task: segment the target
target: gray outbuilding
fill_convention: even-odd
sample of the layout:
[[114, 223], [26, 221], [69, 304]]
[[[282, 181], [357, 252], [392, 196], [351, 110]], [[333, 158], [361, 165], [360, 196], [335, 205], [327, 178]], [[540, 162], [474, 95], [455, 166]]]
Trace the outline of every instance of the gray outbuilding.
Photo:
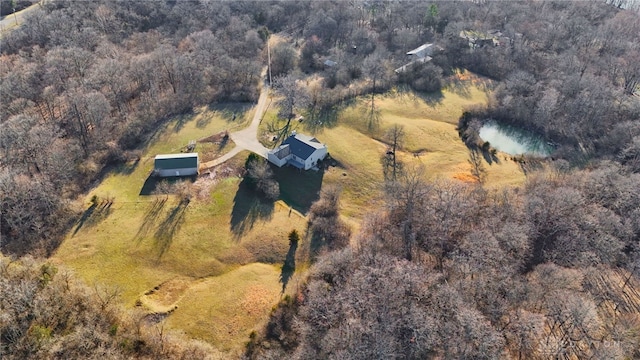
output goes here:
[[199, 157], [198, 153], [183, 153], [179, 154], [168, 154], [156, 155], [154, 163], [154, 175], [161, 177], [169, 177], [192, 176], [198, 174], [199, 164]]

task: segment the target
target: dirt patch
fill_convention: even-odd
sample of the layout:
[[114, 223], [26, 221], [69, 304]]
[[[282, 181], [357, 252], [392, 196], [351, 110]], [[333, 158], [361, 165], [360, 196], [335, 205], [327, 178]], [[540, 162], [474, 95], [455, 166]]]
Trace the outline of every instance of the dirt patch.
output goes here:
[[273, 294], [269, 290], [269, 289], [262, 285], [255, 285], [248, 288], [243, 299], [240, 304], [243, 310], [248, 314], [253, 316], [262, 314], [266, 308], [270, 307], [274, 302]]
[[162, 321], [168, 317], [175, 309], [171, 309], [170, 311], [164, 312], [156, 312], [145, 315], [142, 319], [143, 323], [147, 325], [152, 325], [160, 323]]
[[176, 278], [167, 281], [147, 291], [140, 299], [140, 303], [148, 308], [153, 313], [149, 315], [161, 316], [167, 316], [177, 308], [176, 304], [182, 297], [193, 281], [191, 278]]
[[211, 168], [201, 173], [199, 177], [193, 185], [194, 193], [197, 199], [202, 200], [208, 199], [211, 192], [211, 188], [220, 182], [221, 180], [232, 177], [238, 177], [242, 176], [244, 169], [239, 166], [235, 166], [232, 164], [227, 163]]
[[467, 183], [477, 183], [477, 179], [470, 174], [468, 173], [455, 173], [453, 176], [453, 178]]
[[216, 134], [215, 134], [205, 138], [204, 138], [198, 141], [202, 142], [206, 142], [210, 143], [219, 144], [223, 142], [225, 138], [226, 135], [227, 139], [229, 135], [228, 132], [221, 132]]
[[455, 81], [459, 81], [468, 82], [475, 85], [484, 84], [491, 81], [489, 79], [481, 76], [472, 72], [464, 70], [465, 71], [459, 71], [452, 75], [450, 78]]
[[201, 143], [202, 145], [199, 150], [201, 161], [203, 163], [213, 160], [223, 155], [235, 147], [235, 143], [229, 139], [227, 141], [223, 141], [218, 143]]

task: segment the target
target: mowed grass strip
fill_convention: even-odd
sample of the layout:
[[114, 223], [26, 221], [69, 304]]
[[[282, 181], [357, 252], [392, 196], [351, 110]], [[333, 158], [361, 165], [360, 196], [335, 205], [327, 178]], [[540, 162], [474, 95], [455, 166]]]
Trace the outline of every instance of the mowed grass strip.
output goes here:
[[329, 129], [325, 129], [320, 138], [327, 145], [332, 158], [339, 164], [325, 172], [325, 184], [331, 184], [342, 188], [341, 202], [343, 215], [350, 217], [362, 218], [371, 208], [379, 198], [383, 177], [380, 157], [386, 149], [384, 145], [364, 134], [352, 128], [344, 126], [339, 126]]

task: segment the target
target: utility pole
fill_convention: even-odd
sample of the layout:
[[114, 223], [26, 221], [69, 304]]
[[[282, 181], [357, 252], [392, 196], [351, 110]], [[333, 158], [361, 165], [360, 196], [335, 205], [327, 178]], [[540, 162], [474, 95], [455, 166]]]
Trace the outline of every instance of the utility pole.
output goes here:
[[16, 5], [14, 1], [13, 6], [13, 19], [16, 21], [16, 25], [18, 25], [18, 16], [16, 14]]
[[272, 85], [272, 80], [271, 67], [270, 48], [269, 41], [270, 35], [268, 35], [267, 38], [268, 57], [268, 67], [269, 83], [269, 87], [273, 86]]

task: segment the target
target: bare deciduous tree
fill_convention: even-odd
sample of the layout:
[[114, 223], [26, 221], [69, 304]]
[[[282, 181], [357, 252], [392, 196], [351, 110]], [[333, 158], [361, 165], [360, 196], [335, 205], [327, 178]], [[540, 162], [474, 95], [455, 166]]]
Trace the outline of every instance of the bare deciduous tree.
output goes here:
[[469, 159], [468, 161], [471, 166], [471, 175], [478, 183], [483, 184], [486, 178], [486, 171], [484, 167], [483, 161], [483, 157], [478, 149], [471, 149], [469, 152]]
[[402, 149], [405, 136], [404, 127], [395, 123], [385, 134], [384, 139], [389, 145], [389, 149], [382, 158], [383, 172], [386, 181], [397, 181], [398, 177], [402, 175], [403, 169], [403, 163], [397, 159], [397, 151]]
[[272, 171], [268, 162], [261, 158], [259, 158], [248, 162], [247, 167], [247, 176], [252, 179], [258, 191], [260, 191], [267, 199], [276, 200], [280, 194], [280, 190], [278, 182], [274, 180]]
[[380, 90], [380, 85], [384, 87], [388, 86], [390, 70], [388, 58], [389, 54], [384, 50], [377, 50], [366, 58], [362, 66], [371, 83], [371, 92], [366, 109], [366, 113], [365, 117], [367, 122], [368, 131], [373, 131], [378, 127], [380, 118], [380, 113], [375, 101], [376, 92]]

